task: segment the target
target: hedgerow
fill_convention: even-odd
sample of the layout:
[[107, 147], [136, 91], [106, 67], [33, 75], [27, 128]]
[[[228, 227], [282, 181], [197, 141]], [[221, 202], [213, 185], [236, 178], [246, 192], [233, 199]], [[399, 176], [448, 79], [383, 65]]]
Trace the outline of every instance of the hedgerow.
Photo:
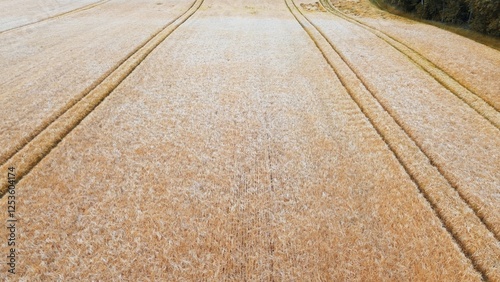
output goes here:
[[438, 21], [458, 25], [463, 25], [467, 26], [471, 29], [480, 32], [499, 37], [500, 35], [500, 0], [381, 0], [386, 3], [396, 7], [406, 12], [412, 13], [424, 19]]

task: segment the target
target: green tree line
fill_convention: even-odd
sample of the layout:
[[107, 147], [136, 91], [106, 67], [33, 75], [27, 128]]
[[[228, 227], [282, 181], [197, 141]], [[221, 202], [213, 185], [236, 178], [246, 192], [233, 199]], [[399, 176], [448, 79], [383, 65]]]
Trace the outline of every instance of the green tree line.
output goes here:
[[425, 19], [460, 25], [467, 25], [473, 30], [499, 37], [500, 35], [500, 0], [381, 0], [404, 11], [415, 14], [420, 17]]

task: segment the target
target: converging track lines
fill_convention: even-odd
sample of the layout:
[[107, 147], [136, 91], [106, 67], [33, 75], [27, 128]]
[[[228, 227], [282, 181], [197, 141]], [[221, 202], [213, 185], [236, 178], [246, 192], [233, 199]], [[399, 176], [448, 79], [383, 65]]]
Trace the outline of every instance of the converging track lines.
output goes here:
[[311, 22], [302, 13], [292, 0], [284, 1], [295, 18], [314, 42], [351, 97], [358, 106], [414, 182], [422, 195], [427, 201], [448, 232], [484, 279], [495, 281], [500, 280], [500, 271], [496, 264], [500, 255], [500, 245], [498, 239], [484, 221], [477, 215], [477, 211], [472, 208], [435, 165], [425, 152], [416, 144], [414, 140], [376, 97], [370, 91], [364, 82], [346, 61], [324, 34]]
[[383, 31], [379, 30], [343, 13], [331, 5], [330, 0], [319, 0], [325, 9], [332, 14], [350, 22], [368, 31], [384, 41], [395, 49], [401, 53], [427, 73], [448, 90], [483, 117], [498, 129], [500, 129], [500, 112], [490, 103], [472, 91], [424, 56], [411, 47]]
[[471, 201], [466, 197], [464, 192], [460, 190], [455, 182], [451, 180], [452, 178], [449, 173], [444, 170], [441, 165], [435, 163], [434, 159], [432, 158], [431, 153], [428, 149], [423, 148], [422, 144], [418, 143], [416, 137], [408, 127], [404, 125], [403, 121], [394, 114], [392, 110], [375, 95], [372, 89], [358, 71], [356, 71], [352, 64], [343, 53], [338, 50], [338, 49], [319, 27], [302, 14], [309, 24], [313, 26], [315, 30], [317, 30], [322, 38], [324, 38], [333, 51], [337, 54], [353, 73], [358, 81], [360, 81], [366, 90], [391, 117], [395, 122], [412, 141], [426, 157], [432, 166], [433, 165], [437, 169], [451, 187], [456, 190], [461, 199], [473, 210], [476, 215], [492, 233], [499, 242], [500, 240], [500, 233], [495, 232], [494, 223], [489, 221], [485, 213], [481, 211], [481, 207]]
[[58, 18], [72, 14], [91, 9], [98, 6], [108, 2], [111, 0], [102, 0], [97, 2], [93, 3], [71, 10], [45, 18], [32, 22], [0, 31], [0, 34], [6, 33], [12, 31], [20, 29], [25, 27], [34, 25], [39, 23]]
[[[35, 166], [54, 148], [86, 117], [124, 80], [130, 75], [141, 62], [145, 60], [152, 51], [160, 44], [174, 31], [195, 13], [200, 7], [204, 0], [196, 0], [192, 4], [185, 12], [167, 24], [159, 31], [138, 47], [103, 77], [99, 81], [95, 87], [84, 94], [82, 98], [66, 108], [65, 111], [55, 118], [35, 136], [26, 142], [20, 150], [16, 152], [1, 166], [0, 171], [4, 171], [10, 166], [15, 165], [17, 172], [17, 181], [21, 180]], [[7, 187], [6, 183], [2, 183], [0, 187], [0, 196], [4, 195]]]

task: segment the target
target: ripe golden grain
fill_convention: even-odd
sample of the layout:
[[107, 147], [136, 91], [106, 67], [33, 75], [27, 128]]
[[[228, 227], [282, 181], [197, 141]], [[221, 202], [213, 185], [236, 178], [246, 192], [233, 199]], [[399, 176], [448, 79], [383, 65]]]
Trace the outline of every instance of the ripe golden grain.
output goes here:
[[[53, 123], [54, 128], [76, 116], [88, 116], [66, 135], [67, 130], [55, 131], [63, 140], [18, 183], [18, 215], [23, 228], [18, 241], [23, 258], [17, 278], [48, 280], [115, 280], [256, 281], [421, 280], [481, 281], [482, 275], [493, 280], [499, 277], [495, 262], [499, 244], [418, 147], [367, 90], [349, 67], [307, 22], [299, 20], [316, 42], [311, 41], [282, 1], [242, 0], [206, 0], [201, 8], [131, 71], [126, 63], [122, 75], [112, 75], [83, 100], [101, 96], [83, 112], [75, 112]], [[6, 197], [0, 199], [0, 209], [5, 210]], [[3, 227], [0, 237], [7, 235]], [[0, 222], [6, 215], [0, 212]]]
[[[470, 256], [487, 278], [494, 281], [500, 279], [500, 272], [497, 265], [500, 254], [500, 246], [497, 240], [491, 232], [464, 201], [464, 200], [435, 167], [431, 164], [429, 159], [393, 118], [368, 89], [360, 83], [360, 79], [357, 74], [353, 72], [350, 65], [338, 54], [338, 50], [297, 10], [292, 9], [294, 14], [314, 40], [316, 44], [335, 71], [354, 99], [374, 125], [418, 185], [422, 192], [432, 205], [450, 232], [455, 235], [465, 252]], [[489, 220], [495, 222], [496, 216], [493, 205], [489, 205], [493, 210], [488, 211]], [[289, 7], [296, 7], [290, 0]], [[481, 201], [492, 200], [488, 197]], [[495, 163], [491, 167], [495, 170]], [[498, 231], [492, 227], [493, 232]], [[391, 114], [395, 111], [390, 109]], [[497, 133], [493, 129], [492, 133]]]

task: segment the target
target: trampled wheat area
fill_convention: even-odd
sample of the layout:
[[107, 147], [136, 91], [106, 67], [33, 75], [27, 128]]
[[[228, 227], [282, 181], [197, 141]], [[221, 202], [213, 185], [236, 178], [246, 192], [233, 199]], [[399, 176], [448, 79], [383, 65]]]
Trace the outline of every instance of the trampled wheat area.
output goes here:
[[[2, 92], [2, 169], [22, 163], [23, 171], [16, 186], [16, 274], [8, 274], [8, 265], [2, 265], [0, 276], [9, 280], [47, 280], [256, 281], [461, 281], [500, 280], [499, 208], [500, 133], [493, 123], [402, 52], [371, 32], [315, 2], [285, 0], [110, 1], [94, 7], [1, 34]], [[489, 54], [475, 62], [500, 66], [500, 53], [457, 36], [456, 49], [468, 43]], [[493, 72], [477, 74], [477, 79], [466, 87], [484, 100], [491, 83]], [[452, 80], [464, 82], [451, 58], [441, 57], [434, 64]], [[0, 221], [7, 222], [8, 193], [0, 201]], [[417, 50], [422, 39], [404, 43]], [[420, 57], [433, 61], [432, 54], [421, 51]], [[9, 230], [1, 228], [0, 238], [8, 238]], [[414, 28], [426, 33], [427, 27], [417, 23]], [[429, 34], [430, 45], [439, 39]]]

